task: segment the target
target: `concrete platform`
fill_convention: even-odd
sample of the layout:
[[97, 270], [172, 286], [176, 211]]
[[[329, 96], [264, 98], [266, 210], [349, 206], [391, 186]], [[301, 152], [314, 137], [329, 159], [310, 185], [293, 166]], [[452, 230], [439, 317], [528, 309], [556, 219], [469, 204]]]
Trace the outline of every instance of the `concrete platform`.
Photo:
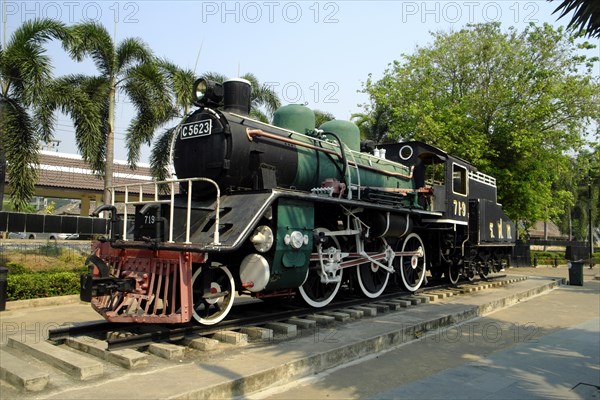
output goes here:
[[557, 289], [460, 324], [425, 332], [418, 339], [384, 352], [371, 355], [326, 371], [299, 379], [284, 385], [276, 385], [244, 397], [250, 400], [268, 400], [361, 399], [486, 399], [496, 400], [519, 399], [600, 399], [600, 282], [591, 278], [582, 286], [562, 286]]
[[[104, 398], [109, 399], [122, 398], [125, 386], [129, 398], [224, 398], [246, 395], [272, 385], [282, 384], [329, 369], [374, 353], [391, 349], [441, 327], [459, 323], [519, 302], [529, 297], [557, 288], [557, 281], [547, 278], [535, 277], [506, 286], [495, 287], [466, 294], [439, 299], [432, 303], [415, 305], [395, 311], [369, 317], [365, 314], [363, 319], [323, 326], [317, 325], [294, 339], [287, 324], [277, 325], [289, 335], [287, 340], [266, 343], [261, 341], [227, 353], [202, 358], [188, 352], [182, 359], [154, 369], [150, 367], [142, 374], [125, 374], [94, 381], [93, 387], [79, 385], [53, 388], [44, 392], [44, 398], [54, 399]], [[27, 392], [11, 393], [18, 398], [30, 398]]]

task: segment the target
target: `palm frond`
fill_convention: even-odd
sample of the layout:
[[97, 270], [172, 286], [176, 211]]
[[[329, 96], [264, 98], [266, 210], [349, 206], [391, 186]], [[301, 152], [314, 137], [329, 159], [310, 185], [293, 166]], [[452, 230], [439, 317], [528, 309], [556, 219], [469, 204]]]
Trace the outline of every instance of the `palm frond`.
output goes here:
[[44, 100], [45, 106], [35, 110], [36, 114], [41, 122], [57, 109], [70, 116], [73, 121], [75, 129], [76, 143], [79, 151], [83, 158], [97, 174], [101, 173], [104, 165], [104, 152], [98, 149], [103, 149], [106, 144], [106, 114], [107, 106], [106, 101], [108, 90], [107, 81], [78, 75], [70, 75], [51, 82], [47, 91], [47, 96]]
[[45, 55], [45, 50], [41, 44], [51, 39], [67, 40], [68, 35], [67, 30], [62, 23], [50, 20], [32, 20], [25, 23], [15, 31], [7, 45], [3, 50], [0, 65], [0, 71], [2, 75], [6, 91], [5, 95], [19, 98], [26, 105], [31, 105], [40, 94], [44, 84], [51, 76], [51, 62], [49, 57]]
[[33, 196], [38, 176], [37, 170], [38, 160], [37, 136], [31, 133], [35, 131], [34, 124], [24, 105], [17, 100], [3, 98], [0, 102], [2, 110], [2, 118], [0, 122], [0, 138], [7, 165], [6, 171], [9, 177], [10, 201], [15, 210], [23, 210], [27, 205], [29, 199]]
[[249, 81], [252, 86], [252, 87], [256, 87], [260, 86], [259, 80], [258, 79], [254, 74], [250, 73], [245, 73], [245, 74], [241, 76], [241, 78], [246, 80]]
[[25, 21], [21, 26], [15, 30], [10, 39], [7, 43], [6, 48], [17, 48], [29, 43], [38, 46], [51, 39], [66, 40], [69, 36], [69, 32], [63, 23], [52, 19], [34, 19]]
[[254, 107], [264, 107], [271, 116], [277, 109], [281, 107], [281, 102], [278, 96], [274, 90], [272, 86], [262, 84], [254, 89], [253, 87], [252, 102]]
[[584, 32], [591, 37], [600, 37], [600, 3], [596, 0], [564, 0], [555, 10], [552, 14], [559, 13], [559, 19], [573, 12], [572, 17], [567, 27], [578, 31], [580, 33]]
[[315, 109], [314, 111], [315, 115], [315, 126], [318, 127], [322, 125], [324, 123], [328, 121], [336, 119], [334, 115], [328, 112]]
[[176, 116], [176, 110], [170, 101], [168, 89], [168, 82], [157, 64], [151, 63], [145, 63], [130, 69], [127, 74], [127, 79], [124, 85], [124, 90], [128, 95], [137, 111], [137, 114], [127, 129], [126, 138], [128, 150], [128, 159], [130, 166], [134, 167], [140, 156], [140, 146], [145, 143], [150, 144], [155, 130]]
[[269, 123], [269, 118], [264, 112], [259, 109], [255, 108], [251, 108], [249, 115], [250, 117], [254, 119], [265, 123]]
[[153, 60], [153, 55], [151, 50], [145, 42], [137, 38], [128, 38], [119, 43], [116, 52], [116, 66], [118, 71], [123, 71], [138, 63], [147, 63]]
[[156, 62], [163, 69], [170, 82], [169, 87], [175, 102], [175, 106], [181, 110], [182, 114], [186, 114], [189, 107], [192, 103], [192, 91], [191, 89], [195, 80], [195, 73], [189, 69], [182, 69], [165, 59], [161, 59]]
[[110, 35], [104, 26], [94, 21], [90, 21], [75, 25], [70, 28], [71, 33], [71, 37], [67, 44], [67, 48], [73, 58], [80, 62], [86, 55], [91, 57], [101, 74], [105, 76], [113, 76], [118, 70], [116, 63], [114, 43]]
[[176, 125], [164, 131], [155, 142], [152, 148], [150, 158], [150, 168], [152, 176], [159, 181], [168, 179], [170, 176], [169, 166], [170, 162], [171, 146], [174, 137], [178, 130]]
[[[12, 35], [7, 44], [0, 52], [0, 81], [2, 88], [0, 99], [0, 138], [2, 156], [0, 161], [2, 170], [7, 172], [10, 178], [11, 194], [11, 202], [16, 210], [22, 210], [27, 206], [27, 202], [33, 194], [37, 176], [36, 165], [38, 161], [38, 139], [51, 139], [51, 128], [54, 122], [53, 117], [46, 112], [41, 112], [48, 82], [51, 77], [51, 63], [42, 45], [50, 39], [60, 39], [64, 44], [70, 40], [70, 31], [60, 22], [48, 19], [36, 19], [24, 22]], [[32, 119], [28, 111], [30, 107], [38, 110], [43, 121]], [[0, 190], [4, 188], [2, 182]]]
[[208, 80], [214, 81], [219, 83], [223, 83], [224, 81], [228, 79], [226, 75], [220, 73], [214, 72], [207, 72], [203, 74], [202, 73], [201, 77]]

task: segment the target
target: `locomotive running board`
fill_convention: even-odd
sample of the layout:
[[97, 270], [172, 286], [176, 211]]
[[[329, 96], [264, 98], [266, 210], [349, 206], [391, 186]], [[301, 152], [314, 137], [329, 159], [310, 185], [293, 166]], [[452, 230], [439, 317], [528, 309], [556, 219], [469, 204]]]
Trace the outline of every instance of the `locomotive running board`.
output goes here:
[[[365, 209], [426, 217], [440, 217], [442, 213], [412, 208], [402, 208], [354, 200], [317, 196], [293, 190], [279, 189], [242, 192], [221, 196], [219, 208], [221, 212], [219, 224], [220, 242], [217, 246], [213, 243], [215, 223], [214, 212], [216, 204], [214, 199], [192, 202], [190, 211], [193, 216], [191, 220], [191, 230], [189, 238], [190, 243], [184, 242], [186, 236], [185, 225], [177, 227], [173, 234], [174, 242], [170, 243], [153, 240], [149, 241], [141, 241], [115, 240], [110, 242], [113, 248], [129, 248], [184, 251], [200, 253], [228, 252], [237, 250], [249, 236], [267, 209], [276, 200], [280, 198], [296, 199], [316, 203], [328, 203], [348, 207], [361, 207]], [[175, 197], [174, 208], [174, 216], [186, 220], [187, 206], [185, 201], [179, 201]]]

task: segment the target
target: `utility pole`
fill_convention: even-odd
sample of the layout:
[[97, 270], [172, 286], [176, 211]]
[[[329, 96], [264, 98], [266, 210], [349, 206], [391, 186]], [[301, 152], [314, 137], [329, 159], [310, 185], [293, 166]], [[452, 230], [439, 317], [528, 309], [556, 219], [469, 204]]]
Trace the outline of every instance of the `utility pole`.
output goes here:
[[3, 43], [3, 48], [6, 48], [6, 25], [7, 21], [6, 12], [6, 0], [3, 0], [2, 9], [2, 13], [3, 33], [3, 38], [2, 45]]
[[592, 209], [592, 183], [591, 166], [588, 169], [588, 209], [589, 231], [589, 251], [590, 269], [592, 269], [594, 265], [593, 254], [594, 245], [593, 240], [593, 232]]
[[[6, 160], [5, 156], [4, 151], [0, 143], [0, 212], [3, 208], [4, 196], [5, 185], [6, 171]], [[3, 30], [2, 39], [2, 48], [5, 49], [6, 47], [6, 9], [6, 0], [3, 0], [1, 18], [2, 16], [2, 32]], [[4, 91], [4, 84], [2, 81], [2, 87], [0, 87], [0, 90]], [[2, 110], [0, 110], [0, 114], [2, 114]]]

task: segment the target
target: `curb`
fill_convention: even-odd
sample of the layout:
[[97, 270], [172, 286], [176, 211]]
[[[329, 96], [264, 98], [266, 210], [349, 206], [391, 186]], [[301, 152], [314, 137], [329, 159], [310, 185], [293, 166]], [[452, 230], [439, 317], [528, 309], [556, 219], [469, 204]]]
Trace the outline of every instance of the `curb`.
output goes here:
[[6, 301], [6, 311], [11, 311], [25, 309], [25, 308], [40, 307], [55, 306], [71, 304], [75, 304], [80, 302], [80, 295], [67, 295], [63, 296], [57, 296], [53, 297], [30, 299], [24, 300]]
[[452, 314], [447, 315], [405, 326], [399, 330], [372, 337], [364, 340], [319, 353], [297, 359], [259, 372], [248, 376], [242, 377], [201, 389], [190, 391], [171, 397], [171, 399], [227, 398], [247, 395], [274, 385], [281, 385], [306, 376], [316, 374], [369, 355], [391, 349], [416, 339], [431, 330], [449, 326], [470, 320], [517, 303], [523, 300], [549, 291], [559, 286], [562, 280], [558, 279], [552, 282], [497, 300], [492, 301]]

